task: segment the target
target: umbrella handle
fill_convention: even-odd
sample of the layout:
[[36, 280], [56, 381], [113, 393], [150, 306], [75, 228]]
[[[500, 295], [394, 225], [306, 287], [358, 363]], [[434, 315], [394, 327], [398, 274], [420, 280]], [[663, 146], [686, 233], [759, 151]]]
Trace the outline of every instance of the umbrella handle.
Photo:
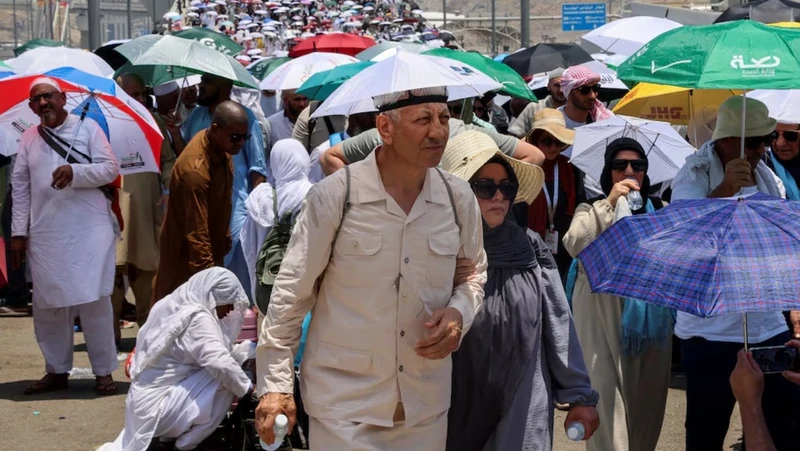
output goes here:
[[747, 100], [746, 94], [747, 90], [744, 90], [742, 96], [743, 96], [742, 115], [742, 130], [741, 137], [740, 158], [745, 160], [745, 140], [746, 126], [745, 122], [746, 112], [746, 98]]
[[743, 328], [744, 342], [744, 346], [745, 352], [749, 352], [748, 333], [747, 313], [743, 313]]

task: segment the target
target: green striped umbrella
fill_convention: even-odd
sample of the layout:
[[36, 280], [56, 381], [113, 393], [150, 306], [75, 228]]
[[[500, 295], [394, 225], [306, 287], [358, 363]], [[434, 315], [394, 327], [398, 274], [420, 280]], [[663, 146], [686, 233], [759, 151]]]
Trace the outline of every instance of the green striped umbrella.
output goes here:
[[57, 41], [48, 39], [40, 38], [35, 39], [31, 40], [13, 50], [15, 56], [17, 57], [26, 52], [35, 48], [40, 47], [61, 47], [66, 45], [61, 41]]

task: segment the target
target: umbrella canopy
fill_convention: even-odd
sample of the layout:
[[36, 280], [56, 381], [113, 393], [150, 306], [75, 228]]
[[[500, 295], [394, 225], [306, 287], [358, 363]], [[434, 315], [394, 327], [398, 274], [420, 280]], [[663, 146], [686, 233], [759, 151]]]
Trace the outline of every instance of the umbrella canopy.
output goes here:
[[556, 43], [541, 43], [510, 55], [503, 60], [503, 64], [508, 65], [523, 77], [529, 77], [536, 74], [548, 72], [560, 68], [565, 68], [594, 60], [590, 54], [576, 44]]
[[313, 75], [299, 87], [296, 93], [304, 96], [311, 100], [324, 101], [337, 89], [345, 82], [361, 71], [375, 63], [368, 61], [362, 61], [356, 63], [341, 65], [327, 71], [317, 73]]
[[619, 66], [618, 75], [622, 80], [665, 84], [692, 88], [727, 89], [789, 89], [797, 87], [800, 82], [800, 60], [795, 52], [800, 52], [800, 32], [790, 29], [769, 26], [756, 22], [745, 20], [702, 26], [685, 26], [667, 32], [659, 36]]
[[[129, 96], [112, 80], [65, 67], [53, 70], [44, 74], [56, 81], [67, 96], [66, 110], [78, 115], [88, 106], [87, 117], [96, 121], [104, 131], [119, 162], [122, 175], [143, 172], [159, 172], [160, 150], [163, 138], [153, 117], [145, 107]], [[29, 127], [38, 125], [41, 121], [28, 106], [29, 87], [32, 82], [42, 74], [17, 77], [10, 77], [0, 81], [0, 87], [6, 94], [0, 98], [0, 133], [4, 138], [5, 144], [2, 148], [9, 154], [16, 153], [23, 130], [19, 129], [21, 123]]]
[[800, 204], [759, 194], [742, 199], [709, 199], [680, 201], [653, 213], [625, 218], [613, 225], [584, 249], [578, 256], [587, 273], [592, 291], [637, 299], [703, 317], [740, 313], [797, 310], [800, 306], [800, 258]]
[[769, 111], [769, 116], [784, 124], [800, 124], [800, 110], [797, 108], [800, 101], [800, 90], [756, 90], [746, 93], [748, 97], [754, 98], [764, 103], [767, 107]]
[[[626, 95], [629, 91], [628, 87], [617, 77], [616, 71], [597, 61], [591, 61], [580, 65], [590, 69], [601, 77], [600, 83], [601, 89], [598, 95], [598, 99], [604, 102], [608, 102], [619, 99]], [[547, 87], [549, 82], [549, 78], [545, 73], [532, 79], [528, 86], [529, 88], [537, 98], [544, 98], [549, 95]]]
[[133, 74], [138, 76], [144, 80], [147, 85], [152, 86], [158, 86], [167, 82], [180, 79], [191, 76], [197, 73], [179, 67], [156, 65], [152, 65], [140, 66], [127, 62], [114, 73], [113, 78], [117, 77], [124, 74]]
[[[370, 47], [354, 56], [360, 60], [365, 61], [379, 61], [393, 55], [399, 49], [412, 53], [420, 53], [429, 49], [429, 48], [421, 44], [398, 42], [382, 42]], [[385, 54], [382, 58], [378, 59], [377, 58]]]
[[[197, 41], [173, 36], [147, 35], [132, 40], [120, 46], [116, 50], [128, 59], [135, 66], [149, 66], [153, 68], [154, 73], [160, 70], [156, 67], [179, 68], [189, 72], [201, 74], [209, 74], [230, 80], [238, 86], [256, 88], [257, 82], [238, 61]], [[180, 78], [186, 75], [175, 74], [175, 78]]]
[[635, 16], [620, 19], [606, 24], [582, 36], [582, 39], [596, 45], [606, 53], [631, 55], [637, 51], [643, 46], [657, 36], [665, 32], [682, 26], [681, 24], [665, 18], [642, 16]]
[[105, 61], [116, 71], [127, 63], [127, 59], [117, 52], [113, 50], [120, 45], [129, 41], [127, 40], [118, 40], [109, 42], [98, 48], [93, 52]]
[[350, 34], [338, 33], [332, 33], [312, 37], [305, 39], [292, 49], [289, 56], [292, 57], [299, 57], [314, 52], [322, 52], [343, 54], [353, 56], [358, 54], [368, 48], [375, 45], [375, 40]]
[[6, 61], [18, 74], [40, 74], [61, 67], [72, 67], [87, 73], [103, 77], [111, 76], [115, 71], [103, 59], [93, 53], [77, 49], [44, 47], [39, 47], [30, 50], [16, 58]]
[[264, 78], [259, 85], [261, 90], [276, 90], [297, 89], [307, 80], [316, 73], [332, 69], [337, 66], [358, 62], [354, 57], [346, 55], [321, 52], [315, 52], [292, 60], [286, 63], [281, 65]]
[[63, 47], [66, 45], [61, 41], [57, 41], [49, 39], [39, 38], [31, 40], [13, 50], [15, 56], [18, 57], [24, 53], [30, 50], [41, 47]]
[[667, 123], [616, 115], [608, 119], [577, 128], [570, 162], [594, 180], [599, 181], [605, 162], [605, 154], [608, 143], [618, 138], [625, 137], [633, 138], [641, 144], [647, 154], [648, 164], [648, 175], [652, 184], [656, 184], [673, 179], [684, 163], [686, 158], [695, 153], [695, 149], [689, 144]]
[[486, 57], [476, 52], [455, 51], [447, 48], [440, 48], [426, 51], [422, 54], [447, 58], [460, 62], [468, 64], [503, 85], [503, 89], [499, 90], [501, 94], [524, 99], [532, 101], [536, 101], [536, 96], [534, 96], [521, 76], [508, 66]]
[[696, 90], [672, 86], [644, 83], [639, 83], [624, 97], [620, 101], [613, 110], [616, 114], [638, 117], [646, 119], [664, 121], [674, 125], [689, 125], [691, 118], [705, 107], [716, 107], [729, 97], [741, 94], [741, 91], [726, 89], [700, 89]]
[[198, 41], [211, 48], [227, 55], [234, 56], [245, 49], [227, 36], [221, 33], [216, 32], [210, 29], [201, 27], [195, 27], [174, 33], [174, 36]]
[[340, 87], [317, 109], [312, 117], [320, 117], [335, 114], [347, 115], [376, 110], [371, 100], [377, 96], [416, 89], [435, 87], [447, 87], [449, 101], [480, 96], [489, 91], [501, 89], [502, 85], [469, 65], [459, 62], [456, 66], [450, 59], [433, 56], [415, 54], [399, 51], [395, 56], [366, 68], [354, 76]]
[[744, 20], [748, 19], [764, 23], [769, 23], [786, 21], [789, 22], [800, 19], [800, 3], [795, 2], [788, 0], [759, 0], [731, 6], [718, 17], [714, 23], [719, 23], [738, 20]]

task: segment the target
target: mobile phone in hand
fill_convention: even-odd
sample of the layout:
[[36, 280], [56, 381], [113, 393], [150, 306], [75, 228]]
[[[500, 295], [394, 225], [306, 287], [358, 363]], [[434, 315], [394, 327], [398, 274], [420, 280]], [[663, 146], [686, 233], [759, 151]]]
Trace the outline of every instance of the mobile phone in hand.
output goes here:
[[784, 371], [800, 371], [800, 355], [797, 348], [786, 346], [773, 346], [769, 347], [751, 348], [750, 351], [754, 359], [764, 374], [771, 374], [780, 373]]

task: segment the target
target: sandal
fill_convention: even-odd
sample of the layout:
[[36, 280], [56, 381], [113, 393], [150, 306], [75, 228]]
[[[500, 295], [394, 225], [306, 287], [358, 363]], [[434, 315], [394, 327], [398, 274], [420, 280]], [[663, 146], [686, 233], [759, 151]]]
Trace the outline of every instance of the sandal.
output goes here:
[[107, 396], [114, 395], [118, 392], [118, 388], [116, 384], [110, 376], [97, 376], [96, 379], [95, 391], [98, 395], [103, 396]]
[[47, 393], [62, 390], [68, 389], [68, 379], [69, 375], [68, 373], [62, 374], [58, 374], [48, 373], [41, 379], [23, 390], [23, 395], [34, 395]]

